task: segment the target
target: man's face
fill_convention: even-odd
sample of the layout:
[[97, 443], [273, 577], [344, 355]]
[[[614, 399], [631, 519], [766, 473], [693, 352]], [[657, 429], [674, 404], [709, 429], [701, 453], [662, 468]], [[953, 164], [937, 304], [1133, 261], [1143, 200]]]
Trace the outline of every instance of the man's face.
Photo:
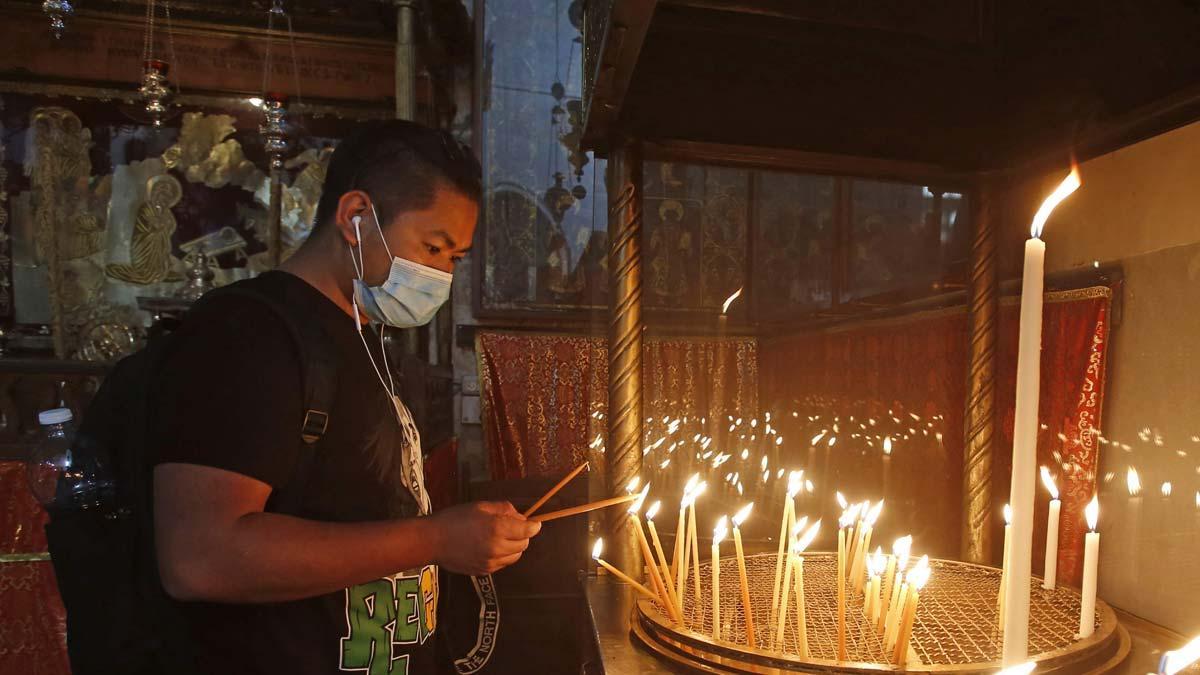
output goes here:
[[[478, 215], [478, 204], [457, 190], [446, 187], [437, 187], [431, 205], [423, 210], [400, 213], [389, 223], [381, 223], [388, 247], [394, 256], [449, 273], [453, 273], [455, 266], [470, 250]], [[387, 278], [392, 262], [383, 246], [377, 242], [378, 232], [363, 222], [365, 280], [370, 285], [380, 285]]]

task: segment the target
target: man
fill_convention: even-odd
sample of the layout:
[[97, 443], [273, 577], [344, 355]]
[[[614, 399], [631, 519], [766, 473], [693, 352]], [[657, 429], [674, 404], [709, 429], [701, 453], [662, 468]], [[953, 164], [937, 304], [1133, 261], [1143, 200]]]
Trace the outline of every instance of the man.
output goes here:
[[287, 326], [256, 298], [227, 295], [203, 303], [181, 327], [153, 392], [151, 441], [157, 453], [153, 479], [157, 558], [163, 587], [179, 604], [201, 669], [207, 673], [432, 673], [438, 566], [463, 574], [487, 574], [517, 561], [541, 526], [525, 519], [508, 503], [474, 503], [428, 514], [415, 425], [397, 397], [382, 345], [381, 324], [409, 327], [426, 323], [448, 296], [451, 273], [471, 246], [480, 195], [479, 165], [470, 153], [447, 135], [400, 120], [367, 125], [345, 139], [333, 153], [310, 239], [280, 268], [249, 282], [262, 294], [307, 308], [336, 352], [336, 397], [294, 512], [280, 513], [275, 498], [293, 477], [303, 419], [302, 364]]

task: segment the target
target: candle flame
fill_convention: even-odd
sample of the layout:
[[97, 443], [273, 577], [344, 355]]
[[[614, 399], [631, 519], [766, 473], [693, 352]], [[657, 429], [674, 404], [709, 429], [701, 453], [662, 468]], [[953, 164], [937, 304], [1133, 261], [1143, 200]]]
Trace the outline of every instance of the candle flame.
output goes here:
[[814, 492], [814, 486], [811, 480], [805, 480], [805, 487], [806, 491], [810, 494]]
[[1044, 466], [1040, 467], [1041, 480], [1049, 492], [1052, 500], [1057, 500], [1059, 497], [1059, 492], [1053, 477], [1052, 477], [1048, 468]]
[[725, 300], [722, 306], [722, 314], [726, 313], [729, 307], [741, 294], [743, 290], [742, 288], [739, 288]]
[[807, 526], [809, 520], [808, 516], [804, 516], [794, 523], [791, 534], [794, 539], [800, 536]]
[[1138, 472], [1135, 467], [1131, 466], [1127, 468], [1127, 488], [1130, 496], [1138, 496], [1141, 491], [1141, 482]]
[[1013, 517], [1013, 512], [1012, 508], [1010, 504], [1005, 504], [1003, 508], [1003, 514], [1004, 520], [1006, 525], [1011, 525]]
[[727, 516], [723, 515], [718, 521], [714, 530], [713, 545], [717, 546], [726, 538], [728, 531], [727, 523], [728, 519]]
[[892, 452], [892, 442], [890, 436], [885, 438], [883, 444], [883, 451], [885, 455], [890, 455]]
[[649, 521], [653, 520], [657, 514], [661, 506], [661, 500], [657, 500], [646, 510], [645, 518]]
[[592, 550], [592, 558], [599, 561], [603, 546], [603, 542], [602, 538], [598, 538], [595, 543]]
[[1035, 216], [1031, 228], [1031, 237], [1040, 238], [1046, 222], [1057, 205], [1063, 201], [1082, 185], [1077, 166], [1072, 166], [1071, 172], [1067, 176], [1044, 201]]
[[882, 575], [886, 568], [886, 557], [883, 552], [881, 546], [877, 546], [875, 553], [869, 559], [869, 565], [871, 576], [878, 576]]
[[1094, 496], [1085, 509], [1085, 517], [1090, 531], [1095, 531], [1098, 521], [1099, 509], [1098, 496]]
[[913, 539], [911, 535], [907, 535], [896, 540], [893, 545], [893, 554], [897, 559], [897, 568], [902, 571], [906, 568], [911, 549]]
[[997, 672], [996, 675], [1029, 675], [1036, 668], [1036, 662], [1031, 660], [1027, 662], [1009, 667]]
[[641, 510], [642, 506], [650, 488], [650, 484], [648, 482], [643, 488], [638, 497], [633, 501], [628, 509], [628, 513], [632, 515], [638, 514]]
[[840, 491], [836, 491], [836, 500], [840, 507], [844, 510], [846, 510], [848, 506], [848, 502], [844, 496]]
[[1170, 497], [1172, 493], [1173, 489], [1172, 483], [1168, 481], [1163, 483], [1161, 487], [1161, 493], [1163, 497]]
[[1159, 670], [1160, 675], [1174, 675], [1190, 665], [1200, 659], [1200, 637], [1196, 637], [1179, 650], [1165, 652], [1161, 660]]
[[791, 471], [788, 475], [788, 483], [787, 494], [788, 498], [794, 498], [803, 486], [803, 471]]
[[874, 526], [881, 513], [884, 504], [884, 500], [879, 500], [870, 511], [867, 515], [865, 519], [868, 526]]
[[907, 576], [909, 585], [917, 590], [922, 589], [929, 579], [931, 573], [927, 555], [924, 555], [918, 562]]
[[736, 528], [740, 528], [741, 524], [747, 519], [754, 505], [754, 502], [750, 502], [735, 514], [732, 519], [733, 527]]
[[797, 540], [793, 550], [796, 554], [803, 553], [815, 539], [821, 525], [821, 521], [819, 520], [814, 524]]
[[636, 491], [640, 485], [640, 476], [634, 476], [629, 482], [626, 487], [627, 493], [632, 494]]

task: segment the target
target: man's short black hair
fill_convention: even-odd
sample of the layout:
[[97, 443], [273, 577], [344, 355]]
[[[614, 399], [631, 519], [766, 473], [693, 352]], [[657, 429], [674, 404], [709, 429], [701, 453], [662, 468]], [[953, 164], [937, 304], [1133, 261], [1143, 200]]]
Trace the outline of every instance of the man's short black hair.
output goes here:
[[314, 232], [333, 220], [341, 195], [353, 190], [363, 190], [370, 195], [383, 225], [400, 213], [428, 208], [432, 204], [436, 187], [447, 186], [478, 202], [482, 191], [480, 165], [471, 150], [457, 141], [446, 131], [432, 129], [407, 120], [387, 120], [363, 123], [341, 141], [331, 157], [314, 223]]

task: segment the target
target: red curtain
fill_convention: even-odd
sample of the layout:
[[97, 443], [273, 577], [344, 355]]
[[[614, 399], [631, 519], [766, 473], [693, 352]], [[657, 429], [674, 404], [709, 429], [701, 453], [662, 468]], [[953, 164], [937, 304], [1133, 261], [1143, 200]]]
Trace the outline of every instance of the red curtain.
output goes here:
[[24, 463], [15, 461], [0, 461], [0, 673], [22, 673], [32, 675], [65, 675], [70, 672], [65, 645], [65, 613], [60, 600], [52, 566], [49, 561], [18, 562], [20, 555], [43, 554], [47, 551], [43, 528], [47, 516], [28, 491]]
[[[819, 484], [818, 494], [841, 490], [853, 499], [885, 496], [888, 505], [882, 525], [890, 533], [912, 533], [923, 550], [956, 557], [959, 546], [964, 403], [966, 390], [967, 328], [965, 309], [955, 308], [764, 341], [761, 357], [763, 398], [769, 409], [784, 412], [780, 426], [785, 436], [798, 436], [805, 453], [796, 456]], [[1111, 290], [1099, 287], [1045, 295], [1040, 412], [1039, 460], [1057, 475], [1063, 501], [1059, 549], [1059, 579], [1066, 583], [1079, 583], [1083, 527], [1082, 510], [1095, 491], [1098, 451], [1095, 430], [1100, 427]], [[1010, 297], [1001, 302], [997, 354], [997, 433], [993, 467], [997, 544], [1001, 541], [1000, 507], [1007, 501], [1010, 479], [1019, 299]], [[1034, 573], [1042, 568], [1048, 494], [1038, 489]], [[884, 456], [879, 436], [891, 438], [894, 453]], [[833, 501], [819, 506], [830, 515]], [[835, 435], [839, 441], [831, 448], [827, 440]], [[812, 449], [812, 438], [826, 431]]]
[[[495, 332], [480, 333], [477, 345], [483, 409], [484, 435], [489, 451], [492, 476], [496, 479], [560, 475], [587, 459], [591, 451], [604, 446], [607, 403], [607, 350], [604, 340], [596, 337]], [[643, 413], [649, 418], [688, 416], [705, 420], [709, 428], [716, 428], [727, 414], [750, 415], [757, 410], [758, 373], [757, 346], [753, 339], [664, 338], [645, 341], [643, 363]]]
[[[1062, 500], [1059, 540], [1058, 575], [1060, 582], [1078, 585], [1081, 579], [1083, 538], [1086, 531], [1083, 510], [1096, 492], [1099, 455], [1098, 434], [1104, 393], [1111, 290], [1105, 287], [1097, 287], [1047, 294], [1043, 320], [1038, 449], [1038, 464], [1049, 467], [1056, 476]], [[1019, 305], [1015, 298], [1001, 303], [997, 360], [997, 449], [994, 479], [997, 514], [1009, 496], [1019, 318]], [[1039, 484], [1035, 514], [1034, 572], [1042, 570], [1045, 552], [1045, 532], [1049, 495]]]

